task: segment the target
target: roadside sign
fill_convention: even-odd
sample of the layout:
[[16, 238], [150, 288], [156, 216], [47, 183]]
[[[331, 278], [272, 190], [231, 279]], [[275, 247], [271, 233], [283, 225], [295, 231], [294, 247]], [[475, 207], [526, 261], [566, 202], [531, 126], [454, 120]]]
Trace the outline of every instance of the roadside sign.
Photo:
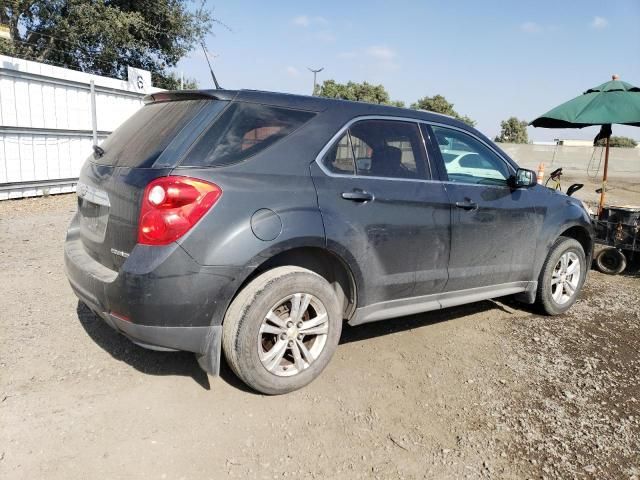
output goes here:
[[128, 82], [131, 89], [143, 93], [147, 93], [149, 87], [151, 87], [151, 72], [129, 66], [127, 67], [128, 77]]

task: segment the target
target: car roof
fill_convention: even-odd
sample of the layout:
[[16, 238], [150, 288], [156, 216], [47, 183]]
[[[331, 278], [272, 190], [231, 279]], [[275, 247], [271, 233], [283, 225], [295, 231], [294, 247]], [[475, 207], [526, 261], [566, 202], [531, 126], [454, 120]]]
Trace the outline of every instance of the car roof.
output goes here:
[[207, 89], [201, 90], [165, 91], [147, 95], [144, 99], [145, 103], [164, 101], [207, 98], [230, 101], [236, 101], [256, 103], [281, 107], [319, 112], [334, 108], [339, 108], [345, 113], [355, 116], [373, 115], [401, 117], [447, 124], [470, 130], [468, 125], [452, 117], [424, 110], [419, 110], [372, 103], [343, 100], [316, 96], [312, 96], [244, 89], [240, 90]]

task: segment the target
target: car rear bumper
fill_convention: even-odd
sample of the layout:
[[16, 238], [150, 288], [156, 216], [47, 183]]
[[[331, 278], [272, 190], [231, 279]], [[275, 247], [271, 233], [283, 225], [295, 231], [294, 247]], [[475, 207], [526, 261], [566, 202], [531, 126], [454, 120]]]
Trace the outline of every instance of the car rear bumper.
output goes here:
[[84, 248], [77, 229], [72, 226], [69, 230], [64, 248], [65, 270], [71, 286], [77, 297], [110, 326], [142, 347], [158, 350], [181, 350], [193, 352], [201, 356], [201, 364], [211, 373], [216, 373], [219, 363], [222, 320], [228, 304], [244, 278], [246, 270], [240, 267], [210, 267], [200, 266], [177, 244], [161, 247], [136, 246], [117, 273], [104, 266], [90, 256]]

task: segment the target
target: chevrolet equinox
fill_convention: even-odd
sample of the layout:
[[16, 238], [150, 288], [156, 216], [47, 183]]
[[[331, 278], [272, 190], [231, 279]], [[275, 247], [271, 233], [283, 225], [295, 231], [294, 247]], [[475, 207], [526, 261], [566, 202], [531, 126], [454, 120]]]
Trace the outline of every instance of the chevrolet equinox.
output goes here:
[[433, 113], [372, 104], [264, 92], [211, 90], [156, 93], [145, 98], [145, 106], [112, 133], [84, 164], [77, 187], [78, 210], [70, 225], [64, 247], [66, 274], [77, 297], [113, 328], [141, 346], [157, 350], [194, 352], [201, 367], [212, 375], [218, 374], [222, 350], [232, 370], [251, 388], [267, 394], [286, 393], [306, 385], [321, 373], [337, 348], [344, 320], [352, 326], [511, 294], [551, 315], [562, 314], [575, 302], [590, 265], [594, 230], [581, 202], [536, 183], [535, 173], [521, 168], [487, 137], [460, 121]]

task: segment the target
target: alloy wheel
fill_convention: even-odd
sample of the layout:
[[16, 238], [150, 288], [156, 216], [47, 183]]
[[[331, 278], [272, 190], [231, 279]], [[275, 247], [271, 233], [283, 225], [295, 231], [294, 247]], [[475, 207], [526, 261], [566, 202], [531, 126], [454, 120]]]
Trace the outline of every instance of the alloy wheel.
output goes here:
[[329, 330], [329, 321], [326, 309], [320, 300], [313, 295], [305, 293], [296, 293], [286, 297], [275, 304], [265, 316], [260, 327], [258, 337], [258, 352], [260, 360], [265, 369], [276, 376], [292, 376], [310, 367], [320, 355], [325, 347]]
[[580, 260], [577, 254], [569, 250], [563, 254], [558, 261], [553, 271], [550, 288], [551, 288], [551, 295], [556, 304], [563, 305], [572, 300], [577, 291], [580, 280], [581, 270]]

